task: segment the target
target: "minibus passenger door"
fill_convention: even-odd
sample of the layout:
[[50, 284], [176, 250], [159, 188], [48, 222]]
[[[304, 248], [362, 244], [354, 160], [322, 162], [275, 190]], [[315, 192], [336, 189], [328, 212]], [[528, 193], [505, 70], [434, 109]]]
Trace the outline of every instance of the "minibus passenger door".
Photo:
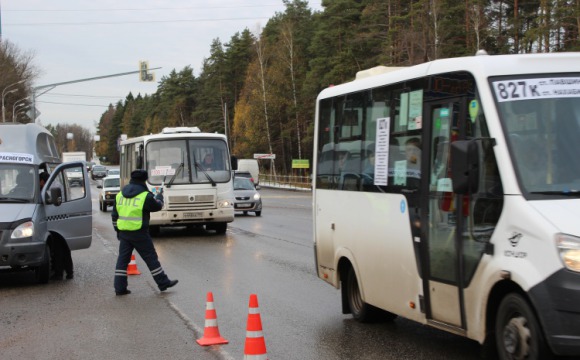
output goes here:
[[423, 197], [422, 218], [427, 220], [423, 226], [423, 232], [428, 238], [422, 240], [423, 249], [424, 289], [427, 319], [432, 325], [452, 329], [460, 334], [465, 328], [462, 299], [464, 291], [459, 285], [461, 277], [461, 247], [457, 235], [462, 230], [461, 225], [464, 219], [464, 202], [466, 198], [459, 198], [453, 193], [451, 177], [452, 165], [450, 154], [450, 144], [464, 137], [463, 129], [466, 109], [464, 98], [435, 102], [426, 104], [425, 113], [429, 115], [426, 121], [430, 142], [423, 145], [429, 147], [428, 151], [424, 151], [428, 168], [422, 168], [429, 175], [424, 177], [422, 189], [428, 193], [428, 197]]
[[[90, 246], [92, 238], [92, 203], [90, 189], [90, 183], [86, 167], [82, 162], [60, 164], [52, 173], [41, 193], [45, 209], [48, 230], [59, 234], [65, 238], [71, 250], [87, 248]], [[51, 195], [59, 192], [52, 189], [60, 189], [61, 196], [61, 200], [53, 199]]]

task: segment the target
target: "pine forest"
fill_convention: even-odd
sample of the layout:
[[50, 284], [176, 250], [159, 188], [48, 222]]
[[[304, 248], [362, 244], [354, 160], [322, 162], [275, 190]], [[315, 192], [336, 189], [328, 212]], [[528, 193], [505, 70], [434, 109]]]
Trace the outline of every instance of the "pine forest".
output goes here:
[[380, 65], [391, 66], [408, 66], [442, 58], [472, 56], [481, 48], [489, 54], [504, 54], [579, 51], [580, 0], [322, 0], [323, 11], [312, 12], [305, 0], [284, 0], [285, 11], [272, 17], [262, 29], [241, 29], [226, 42], [215, 38], [197, 76], [191, 66], [172, 70], [170, 74], [160, 79], [156, 92], [150, 95], [128, 94], [124, 100], [110, 106], [102, 115], [98, 124], [100, 139], [96, 144], [97, 155], [106, 157], [113, 163], [118, 162], [117, 140], [122, 133], [130, 137], [160, 132], [163, 127], [198, 126], [202, 131], [226, 133], [233, 154], [239, 158], [252, 158], [254, 153], [276, 153], [275, 170], [281, 174], [292, 174], [291, 159], [312, 159], [315, 102], [318, 92], [331, 85], [351, 81], [358, 71]]

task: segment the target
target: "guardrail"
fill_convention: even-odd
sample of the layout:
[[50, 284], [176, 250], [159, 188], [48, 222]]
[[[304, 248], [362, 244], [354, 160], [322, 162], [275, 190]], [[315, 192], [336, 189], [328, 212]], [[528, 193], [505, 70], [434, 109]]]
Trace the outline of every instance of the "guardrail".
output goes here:
[[259, 182], [260, 186], [269, 187], [289, 189], [311, 191], [311, 181], [310, 177], [304, 176], [280, 175], [274, 175], [260, 174], [259, 178], [260, 180]]

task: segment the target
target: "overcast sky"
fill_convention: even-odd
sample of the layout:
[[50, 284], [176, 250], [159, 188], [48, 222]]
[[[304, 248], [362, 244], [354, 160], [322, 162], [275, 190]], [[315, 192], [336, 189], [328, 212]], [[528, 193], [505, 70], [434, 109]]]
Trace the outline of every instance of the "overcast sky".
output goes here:
[[[195, 75], [199, 75], [203, 60], [209, 56], [211, 42], [218, 37], [222, 43], [227, 43], [236, 32], [241, 32], [246, 28], [253, 32], [265, 25], [276, 12], [283, 12], [285, 8], [281, 0], [142, 0], [138, 1], [120, 0], [0, 0], [1, 36], [13, 43], [22, 51], [34, 53], [34, 63], [41, 72], [33, 87], [83, 79], [136, 71], [140, 61], [147, 61], [150, 68], [162, 67], [154, 71], [156, 82], [140, 82], [137, 74], [59, 86], [38, 97], [36, 107], [40, 111], [39, 122], [43, 124], [75, 123], [96, 132], [95, 125], [106, 110], [109, 103], [115, 104], [130, 92], [134, 95], [155, 93], [158, 81], [173, 70], [179, 71], [188, 66], [193, 68]], [[309, 0], [310, 8], [317, 11], [322, 10], [319, 0]], [[6, 119], [11, 119], [13, 109], [7, 109]]]

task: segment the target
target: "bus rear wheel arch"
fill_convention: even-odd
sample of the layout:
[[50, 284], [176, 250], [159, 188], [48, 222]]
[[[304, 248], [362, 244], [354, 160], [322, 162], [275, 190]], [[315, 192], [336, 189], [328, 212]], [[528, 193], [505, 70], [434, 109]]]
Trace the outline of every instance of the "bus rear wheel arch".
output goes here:
[[546, 342], [537, 318], [532, 308], [527, 301], [522, 295], [515, 293], [508, 293], [501, 301], [497, 310], [495, 322], [495, 341], [499, 359], [505, 360], [510, 359], [550, 359], [552, 355]]

